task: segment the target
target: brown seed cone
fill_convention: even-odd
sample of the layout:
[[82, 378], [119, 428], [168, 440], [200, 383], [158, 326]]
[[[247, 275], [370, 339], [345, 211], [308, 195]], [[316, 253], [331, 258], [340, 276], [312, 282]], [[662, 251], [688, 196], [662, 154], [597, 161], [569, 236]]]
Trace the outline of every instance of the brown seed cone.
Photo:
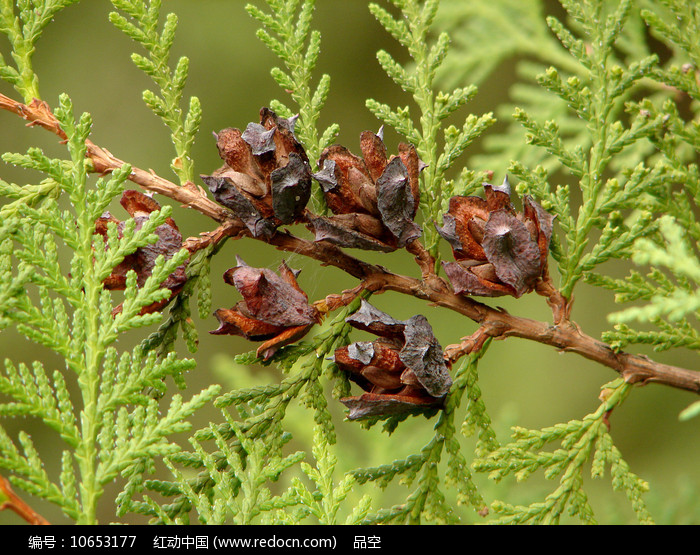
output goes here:
[[[161, 255], [169, 259], [183, 247], [182, 238], [177, 225], [172, 218], [167, 218], [165, 223], [156, 228], [155, 233], [159, 239], [153, 244], [145, 245], [123, 259], [103, 282], [105, 288], [111, 290], [125, 290], [127, 273], [132, 270], [136, 271], [138, 287], [142, 287], [153, 271], [157, 257]], [[146, 194], [133, 190], [128, 190], [123, 192], [120, 202], [123, 207], [135, 221], [137, 231], [147, 221], [151, 213], [161, 209], [160, 204]], [[185, 269], [187, 264], [183, 264], [167, 277], [160, 287], [170, 289], [171, 294], [168, 298], [151, 304], [141, 309], [141, 314], [153, 313], [163, 309], [183, 288], [187, 280]], [[106, 212], [95, 222], [95, 233], [107, 238], [108, 223], [115, 223], [120, 237], [126, 223]], [[112, 310], [115, 314], [121, 312], [121, 305]]]
[[501, 187], [484, 184], [485, 198], [472, 196], [451, 198], [448, 211], [443, 217], [443, 227], [436, 226], [438, 233], [450, 243], [456, 262], [443, 262], [444, 269], [456, 293], [480, 296], [492, 296], [510, 295], [518, 297], [533, 290], [547, 270], [547, 258], [552, 231], [553, 217], [528, 195], [523, 198], [523, 213], [517, 213], [510, 202], [510, 188], [506, 179]]
[[209, 333], [220, 335], [237, 335], [253, 341], [265, 341], [257, 350], [258, 356], [267, 360], [282, 346], [295, 342], [306, 334], [314, 324], [319, 323], [321, 316], [315, 307], [309, 305], [307, 296], [300, 287], [296, 279], [298, 272], [294, 272], [283, 262], [279, 268], [279, 275], [266, 268], [254, 268], [245, 264], [239, 257], [237, 266], [224, 273], [224, 282], [234, 286], [241, 293], [243, 300], [230, 309], [218, 309], [214, 314], [219, 321], [219, 327]]
[[[362, 157], [357, 156], [341, 145], [334, 145], [325, 149], [319, 160], [320, 171], [312, 175], [321, 186], [328, 206], [335, 216], [330, 218], [316, 217], [309, 222], [309, 226], [315, 234], [317, 241], [328, 241], [344, 247], [384, 251], [391, 251], [401, 248], [421, 235], [421, 229], [414, 221], [420, 203], [419, 174], [423, 167], [413, 145], [399, 144], [399, 155], [388, 157], [380, 129], [378, 135], [365, 130], [361, 135], [360, 142]], [[347, 224], [351, 222], [362, 221], [363, 217], [376, 222], [372, 228], [364, 229]]]
[[350, 409], [348, 419], [355, 419], [418, 412], [441, 407], [452, 383], [443, 351], [433, 334], [430, 326], [425, 318], [419, 315], [404, 321], [396, 320], [363, 300], [360, 309], [345, 320], [352, 326], [381, 336], [376, 340], [353, 343], [335, 350], [335, 361], [339, 368], [349, 374], [350, 379], [359, 385], [366, 393], [357, 397], [347, 397], [340, 400]]
[[248, 228], [255, 237], [271, 235], [278, 226], [300, 221], [311, 194], [311, 173], [307, 156], [303, 147], [294, 137], [294, 123], [296, 118], [282, 119], [266, 107], [260, 110], [260, 123], [250, 123], [243, 132], [234, 128], [227, 128], [216, 134], [218, 152], [225, 164], [212, 174], [200, 176], [212, 193], [216, 201], [233, 211]]

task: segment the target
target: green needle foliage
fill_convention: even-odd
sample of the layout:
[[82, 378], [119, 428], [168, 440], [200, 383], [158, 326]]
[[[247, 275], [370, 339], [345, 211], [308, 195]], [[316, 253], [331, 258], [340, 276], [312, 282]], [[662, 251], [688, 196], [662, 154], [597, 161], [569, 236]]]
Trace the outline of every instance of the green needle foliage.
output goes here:
[[[638, 519], [643, 524], [654, 523], [641, 496], [648, 490], [648, 485], [632, 473], [613, 442], [608, 429], [608, 418], [610, 413], [629, 393], [630, 386], [619, 379], [605, 386], [602, 396], [604, 400], [598, 410], [579, 421], [575, 420], [539, 430], [513, 428], [513, 442], [496, 449], [483, 458], [475, 459], [474, 466], [477, 471], [489, 473], [492, 479], [499, 480], [512, 473], [519, 481], [524, 480], [533, 473], [542, 470], [546, 479], [559, 479], [559, 487], [541, 502], [537, 502], [525, 507], [497, 501], [491, 506], [500, 517], [493, 523], [512, 524], [544, 524], [559, 523], [562, 515], [576, 516], [584, 523], [595, 523], [593, 512], [583, 487], [584, 465], [591, 460], [591, 476], [598, 479], [604, 475], [605, 469], [609, 464], [613, 488], [624, 492], [630, 501]], [[551, 451], [541, 451], [545, 444], [560, 441], [561, 448]]]
[[[569, 298], [577, 282], [586, 274], [610, 259], [629, 255], [631, 245], [653, 229], [651, 208], [644, 199], [663, 195], [665, 167], [659, 163], [652, 166], [636, 157], [633, 166], [625, 162], [629, 149], [644, 153], [646, 138], [661, 128], [664, 118], [639, 115], [626, 124], [621, 119], [625, 102], [643, 79], [649, 77], [657, 59], [652, 55], [624, 66], [613, 58], [614, 47], [623, 30], [631, 8], [630, 2], [622, 2], [607, 14], [602, 3], [563, 3], [584, 37], [579, 38], [554, 17], [548, 18], [547, 23], [569, 53], [583, 68], [583, 74], [567, 76], [553, 67], [538, 76], [539, 86], [566, 102], [568, 109], [584, 122], [587, 139], [567, 146], [556, 120], [538, 121], [523, 109], [517, 109], [513, 116], [527, 131], [527, 141], [545, 150], [576, 182], [576, 193], [581, 195], [580, 205], [575, 209], [570, 184], [551, 185], [551, 173], [543, 164], [531, 169], [520, 162], [513, 162], [509, 171], [521, 179], [519, 189], [544, 200], [544, 206], [556, 215], [564, 236], [555, 254], [559, 267], [562, 294]], [[591, 249], [590, 236], [596, 228], [601, 237]]]
[[[700, 228], [695, 215], [695, 208], [700, 197], [697, 160], [700, 137], [697, 121], [682, 113], [676, 103], [668, 99], [659, 104], [645, 100], [636, 104], [632, 110], [648, 119], [661, 117], [665, 125], [649, 138], [661, 156], [658, 166], [662, 167], [672, 184], [681, 183], [682, 187], [673, 186], [668, 194], [651, 199], [657, 211], [665, 215], [658, 221], [658, 231], [646, 238], [638, 238], [631, 248], [632, 260], [639, 266], [652, 268], [645, 276], [634, 270], [624, 280], [592, 275], [589, 280], [615, 292], [615, 300], [619, 303], [642, 303], [611, 314], [608, 319], [615, 324], [615, 329], [604, 334], [603, 338], [618, 349], [636, 343], [653, 345], [657, 351], [680, 347], [696, 350], [698, 346], [695, 324], [698, 314], [698, 292], [699, 280], [697, 253]], [[695, 105], [700, 99], [700, 88], [695, 70], [700, 62], [700, 52], [697, 42], [700, 38], [700, 11], [696, 5], [677, 2], [662, 2], [663, 10], [644, 9], [641, 14], [653, 33], [668, 44], [674, 54], [664, 67], [653, 67], [652, 79], [677, 90]], [[683, 420], [700, 414], [700, 404], [694, 403], [680, 415]], [[652, 329], [634, 329], [629, 326], [635, 324], [651, 324]]]
[[[347, 477], [335, 488], [325, 480], [332, 479], [334, 463], [329, 450], [336, 442], [336, 436], [322, 386], [322, 380], [337, 373], [328, 357], [340, 346], [346, 344], [350, 326], [343, 319], [359, 305], [359, 300], [342, 312], [311, 342], [281, 349], [272, 359], [287, 375], [278, 385], [234, 390], [216, 397], [215, 404], [224, 414], [224, 422], [197, 431], [193, 438], [194, 451], [179, 453], [170, 458], [174, 476], [181, 480], [173, 482], [154, 481], [146, 482], [146, 488], [175, 499], [161, 509], [154, 503], [133, 502], [131, 510], [154, 516], [165, 522], [186, 520], [192, 507], [205, 503], [205, 509], [196, 512], [203, 523], [220, 523], [221, 518], [243, 519], [244, 523], [261, 523], [255, 517], [268, 522], [274, 517], [261, 513], [278, 513], [286, 506], [295, 507], [294, 519], [288, 514], [283, 520], [300, 519], [310, 515], [327, 524], [334, 523], [338, 503], [344, 499], [351, 484]], [[291, 438], [283, 426], [290, 404], [300, 402], [312, 412], [317, 430], [314, 444], [319, 470], [304, 464], [303, 471], [317, 483], [324, 501], [321, 505], [304, 503], [317, 497], [297, 477], [286, 495], [275, 501], [271, 493], [266, 499], [264, 509], [252, 507], [257, 502], [253, 499], [237, 499], [239, 495], [256, 497], [262, 494], [260, 489], [268, 480], [276, 481], [283, 471], [303, 458], [304, 453], [284, 454], [284, 448]], [[263, 362], [253, 353], [236, 356], [236, 362], [250, 364]], [[199, 470], [195, 477], [182, 482], [183, 474], [175, 464]], [[226, 504], [220, 507], [211, 503], [212, 495]], [[347, 390], [347, 379], [341, 379], [338, 391]], [[213, 454], [205, 450], [205, 442], [213, 442]], [[236, 420], [230, 412], [234, 408], [240, 420]], [[239, 514], [240, 507], [245, 507], [244, 515]], [[248, 483], [241, 485], [243, 474]]]
[[[422, 176], [426, 191], [421, 197], [421, 209], [426, 222], [439, 221], [439, 217], [447, 208], [447, 201], [451, 196], [473, 191], [485, 178], [484, 174], [464, 170], [459, 180], [450, 178], [449, 170], [474, 140], [495, 121], [491, 113], [480, 116], [469, 114], [458, 127], [453, 124], [446, 125], [445, 120], [466, 104], [478, 92], [475, 86], [460, 87], [448, 92], [437, 89], [437, 74], [449, 50], [450, 38], [444, 31], [433, 40], [433, 25], [439, 5], [437, 1], [424, 2], [397, 0], [391, 3], [402, 12], [399, 18], [394, 16], [388, 10], [377, 4], [370, 4], [370, 10], [379, 22], [409, 53], [413, 64], [403, 66], [386, 51], [380, 50], [377, 54], [378, 61], [389, 77], [404, 91], [410, 94], [418, 109], [418, 116], [412, 116], [410, 106], [394, 108], [372, 99], [367, 99], [367, 107], [376, 117], [395, 129], [415, 146], [421, 159], [426, 166]], [[425, 243], [432, 255], [437, 256], [438, 237], [434, 227], [426, 225], [424, 229]]]
[[[339, 134], [339, 124], [332, 124], [322, 131], [318, 127], [321, 111], [329, 95], [331, 80], [330, 74], [323, 74], [314, 88], [313, 81], [314, 72], [321, 50], [321, 33], [311, 27], [316, 0], [265, 0], [270, 12], [266, 12], [253, 4], [246, 5], [247, 13], [262, 25], [256, 34], [262, 43], [274, 53], [284, 65], [284, 69], [275, 66], [271, 71], [271, 75], [277, 84], [290, 95], [295, 104], [294, 110], [278, 100], [270, 102], [271, 108], [284, 117], [298, 116], [295, 132], [305, 146], [313, 167], [318, 159], [323, 149], [331, 144]], [[321, 193], [314, 193], [312, 200], [315, 209], [320, 210], [325, 205]]]
[[[1, 319], [4, 327], [12, 326], [30, 341], [54, 352], [65, 360], [65, 368], [48, 371], [40, 361], [29, 365], [5, 360], [0, 390], [9, 400], [0, 406], [3, 417], [33, 416], [57, 434], [64, 444], [59, 479], [50, 477], [43, 466], [41, 450], [24, 431], [15, 440], [3, 431], [0, 441], [0, 466], [12, 472], [11, 482], [58, 505], [67, 516], [82, 524], [96, 523], [97, 502], [107, 485], [133, 469], [179, 449], [168, 437], [189, 428], [186, 419], [219, 391], [215, 385], [186, 402], [177, 394], [165, 410], [146, 391], [163, 389], [163, 378], [192, 369], [195, 361], [178, 359], [175, 353], [160, 361], [138, 348], [120, 353], [114, 344], [126, 331], [153, 325], [161, 314], [140, 315], [141, 309], [169, 294], [158, 286], [189, 254], [184, 250], [167, 260], [160, 256], [151, 275], [141, 288], [137, 287], [135, 271], [129, 273], [122, 312], [113, 316], [111, 295], [101, 285], [114, 266], [127, 255], [157, 239], [153, 231], [170, 215], [170, 208], [155, 212], [138, 231], [134, 225], [126, 226], [120, 239], [112, 223], [106, 248], [100, 235], [95, 235], [95, 221], [122, 190], [131, 168], [127, 166], [90, 186], [85, 161], [85, 144], [92, 123], [87, 113], [75, 121], [70, 100], [64, 95], [55, 114], [67, 136], [68, 160], [50, 159], [36, 148], [23, 155], [5, 156], [8, 162], [45, 173], [69, 200], [72, 208], [63, 211], [54, 198], [47, 197], [37, 206], [18, 204], [0, 228], [3, 275]], [[73, 254], [66, 261], [61, 253], [66, 249]]]
[[189, 69], [189, 59], [184, 56], [179, 58], [174, 68], [169, 67], [170, 52], [174, 42], [178, 19], [175, 13], [168, 14], [159, 33], [161, 1], [127, 0], [116, 0], [111, 3], [120, 11], [110, 13], [110, 20], [116, 27], [144, 48], [149, 56], [132, 53], [132, 60], [136, 66], [149, 76], [160, 91], [157, 93], [147, 89], [143, 94], [143, 100], [171, 131], [171, 136], [176, 155], [170, 165], [182, 184], [194, 181], [194, 167], [190, 152], [202, 117], [201, 106], [198, 97], [190, 97], [188, 110], [184, 113], [181, 103]]
[[22, 0], [15, 2], [8, 0], [3, 0], [0, 6], [0, 32], [6, 36], [12, 48], [11, 54], [14, 64], [9, 63], [0, 55], [0, 79], [9, 82], [21, 95], [25, 102], [29, 102], [34, 98], [40, 98], [38, 90], [38, 78], [33, 69], [32, 58], [36, 48], [37, 41], [46, 27], [59, 12], [80, 0]]
[[[316, 75], [324, 48], [314, 21], [315, 0], [261, 0], [241, 8], [259, 26], [257, 37], [280, 61], [269, 73], [291, 100], [257, 99], [277, 113], [263, 122], [285, 130], [254, 127], [256, 165], [226, 166], [207, 178], [224, 198], [214, 226], [153, 258], [147, 272], [134, 260], [158, 250], [178, 211], [143, 194], [131, 218], [119, 223], [107, 211], [139, 186], [211, 215], [192, 147], [203, 117], [200, 99], [185, 94], [190, 62], [186, 55], [172, 61], [178, 16], [163, 13], [161, 0], [111, 0], [110, 28], [137, 49], [130, 59], [153, 83], [141, 98], [170, 132], [176, 183], [120, 163], [97, 178], [90, 114], [74, 117], [71, 99], [64, 93], [53, 112], [42, 102], [32, 59], [43, 31], [72, 0], [0, 0], [0, 29], [10, 56], [0, 57], [0, 77], [19, 97], [0, 96], [4, 131], [20, 116], [61, 136], [64, 155], [50, 155], [33, 145], [2, 155], [3, 162], [23, 170], [27, 183], [0, 182], [0, 332], [30, 345], [27, 361], [5, 357], [0, 374], [0, 471], [24, 497], [55, 505], [72, 523], [95, 524], [107, 514], [122, 522], [248, 524], [593, 523], [603, 519], [589, 480], [610, 476], [612, 489], [627, 498], [627, 518], [645, 524], [655, 522], [648, 484], [634, 473], [619, 447], [615, 419], [635, 392], [632, 381], [654, 381], [659, 376], [637, 376], [626, 349], [642, 344], [657, 352], [700, 348], [700, 238], [699, 203], [700, 9], [690, 0], [562, 0], [554, 16], [544, 1], [387, 0], [367, 3], [368, 12], [395, 47], [378, 50], [376, 60], [406, 102], [362, 97], [366, 110], [415, 148], [421, 163], [401, 165], [420, 182], [420, 245], [414, 236], [381, 260], [309, 235], [299, 222], [319, 221], [371, 223], [386, 232], [385, 212], [403, 219], [409, 193], [375, 202], [375, 213], [337, 213], [323, 191], [339, 186], [335, 166], [321, 164], [343, 121], [320, 127], [331, 92], [331, 75]], [[346, 270], [361, 286], [294, 307], [316, 320], [308, 326], [264, 322], [243, 302], [228, 311], [247, 323], [237, 334], [266, 344], [262, 349], [226, 356], [222, 387], [198, 364], [201, 392], [186, 392], [196, 360], [181, 357], [181, 348], [198, 357], [198, 329], [212, 329], [212, 264], [232, 242], [256, 240], [272, 253], [274, 247]], [[482, 182], [507, 175], [524, 201], [516, 219], [540, 248], [549, 231], [539, 204], [554, 217], [548, 260], [532, 287], [552, 305], [552, 322], [540, 323], [521, 313], [534, 304], [510, 298], [503, 309], [491, 299], [455, 294], [440, 273], [453, 197], [481, 195]], [[501, 437], [502, 420], [482, 378], [500, 339], [515, 350], [512, 335], [601, 361], [623, 375], [602, 386], [599, 408], [582, 417], [573, 413], [553, 425], [513, 426], [511, 439]], [[443, 349], [452, 338], [431, 338], [384, 313], [377, 342], [366, 341], [367, 299], [384, 290], [397, 291], [471, 317], [480, 327], [460, 343]], [[364, 210], [392, 176], [368, 174], [379, 165], [399, 167], [390, 156], [374, 162], [364, 134], [363, 160], [341, 150]], [[612, 327], [593, 340], [574, 321], [582, 308], [572, 301], [583, 283], [619, 304], [600, 317]], [[400, 375], [376, 375], [383, 361], [373, 359], [350, 377], [338, 354], [356, 349], [359, 362], [370, 346], [399, 359]], [[413, 357], [449, 371], [449, 391], [437, 399], [406, 360]], [[478, 116], [468, 109], [508, 63], [515, 67], [515, 81]], [[294, 213], [258, 235], [239, 221], [241, 206]], [[308, 209], [285, 196], [291, 167], [312, 185]], [[259, 273], [253, 286], [258, 303], [271, 287], [270, 262], [255, 270], [239, 262], [237, 269]], [[453, 234], [469, 234], [484, 252], [486, 229], [475, 215]], [[540, 475], [556, 485], [534, 499], [518, 485]], [[285, 142], [284, 162], [268, 172], [269, 140]], [[294, 271], [280, 267], [287, 297], [301, 292]], [[245, 195], [224, 190], [242, 176], [252, 177]], [[369, 410], [355, 423], [340, 402]], [[700, 416], [700, 401], [679, 414], [684, 421]], [[269, 207], [255, 179], [272, 181]], [[420, 264], [400, 273], [401, 255]], [[108, 285], [126, 264], [121, 288]], [[274, 309], [284, 313], [288, 298], [277, 297]], [[184, 275], [177, 288], [167, 284], [179, 271]], [[462, 269], [488, 266], [475, 258]], [[401, 233], [415, 231], [412, 214]], [[516, 234], [498, 234], [501, 247]], [[403, 327], [401, 353], [394, 327]]]

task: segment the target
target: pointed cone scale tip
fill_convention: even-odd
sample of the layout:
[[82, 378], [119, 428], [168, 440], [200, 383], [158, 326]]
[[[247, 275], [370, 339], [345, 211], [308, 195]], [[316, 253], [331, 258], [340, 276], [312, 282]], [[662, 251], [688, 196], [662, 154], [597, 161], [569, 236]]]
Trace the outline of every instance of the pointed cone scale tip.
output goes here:
[[379, 139], [383, 141], [384, 137], [384, 125], [381, 125], [376, 135]]
[[275, 146], [273, 138], [276, 128], [266, 129], [262, 125], [251, 122], [247, 126], [245, 131], [241, 134], [241, 138], [250, 146], [254, 155], [261, 155], [275, 150]]
[[289, 266], [286, 260], [283, 259], [280, 264], [278, 268], [278, 271], [286, 270], [290, 272], [295, 278], [297, 278], [301, 272], [301, 269], [294, 269]]
[[301, 272], [301, 269], [297, 269], [289, 268], [288, 266], [288, 268], [292, 273], [295, 278], [298, 278]]
[[497, 191], [503, 192], [509, 195], [511, 194], [511, 186], [508, 177], [508, 175], [506, 174], [503, 181], [501, 185], [497, 187], [492, 188]]

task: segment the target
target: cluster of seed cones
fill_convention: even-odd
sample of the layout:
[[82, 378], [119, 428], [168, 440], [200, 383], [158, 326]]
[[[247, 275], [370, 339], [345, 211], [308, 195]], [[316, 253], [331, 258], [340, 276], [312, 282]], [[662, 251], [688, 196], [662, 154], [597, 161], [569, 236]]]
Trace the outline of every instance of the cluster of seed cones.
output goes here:
[[[363, 132], [360, 138], [361, 157], [339, 144], [326, 148], [320, 156], [318, 171], [312, 171], [306, 152], [294, 133], [295, 118], [282, 118], [267, 108], [260, 110], [260, 123], [250, 123], [243, 132], [230, 127], [216, 134], [217, 147], [224, 164], [212, 174], [200, 176], [218, 202], [232, 211], [253, 237], [270, 238], [280, 226], [301, 223], [311, 229], [315, 239], [344, 247], [386, 252], [405, 247], [420, 237], [422, 229], [415, 221], [420, 203], [419, 175], [424, 167], [413, 145], [400, 143], [397, 155], [388, 155], [381, 133]], [[514, 208], [507, 179], [498, 187], [484, 183], [484, 196], [453, 196], [438, 232], [451, 246], [455, 260], [442, 264], [456, 294], [492, 297], [506, 295], [518, 297], [533, 290], [547, 272], [547, 257], [554, 219], [532, 198], [524, 196], [522, 213]], [[335, 351], [335, 363], [365, 391], [361, 396], [342, 399], [352, 419], [431, 410], [441, 407], [451, 385], [448, 363], [426, 319], [419, 315], [401, 322], [363, 302], [362, 307], [346, 321], [354, 327], [377, 335], [377, 340], [350, 344]], [[298, 273], [282, 263], [277, 274], [270, 269], [250, 267], [239, 258], [237, 265], [224, 273], [224, 281], [237, 289], [243, 298], [230, 309], [219, 309], [214, 313], [220, 324], [213, 334], [236, 335], [262, 343], [256, 352], [261, 359], [269, 359], [283, 346], [300, 340], [322, 317], [297, 282]], [[148, 278], [158, 253], [170, 257], [182, 247], [182, 239], [174, 222], [170, 219], [156, 231], [159, 241], [125, 258], [105, 282], [105, 288], [124, 288], [128, 270], [136, 270], [139, 286]], [[158, 205], [151, 197], [129, 190], [121, 202], [139, 226]], [[161, 310], [185, 285], [185, 267], [181, 266], [161, 285], [173, 291], [170, 298], [143, 311]], [[331, 215], [316, 215], [307, 209], [313, 181], [318, 182]], [[121, 230], [124, 224], [106, 213], [96, 224], [96, 232], [106, 236], [106, 223], [113, 220]]]

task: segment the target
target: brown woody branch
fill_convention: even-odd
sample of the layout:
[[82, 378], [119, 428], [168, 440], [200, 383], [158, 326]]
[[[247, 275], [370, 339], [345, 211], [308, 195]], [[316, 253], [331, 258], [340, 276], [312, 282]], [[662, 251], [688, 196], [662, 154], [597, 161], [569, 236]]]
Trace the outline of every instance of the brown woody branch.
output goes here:
[[[486, 338], [519, 337], [552, 346], [564, 352], [573, 352], [617, 371], [627, 382], [644, 384], [654, 382], [700, 394], [700, 372], [656, 362], [644, 356], [615, 351], [608, 345], [587, 335], [570, 318], [571, 302], [563, 297], [547, 276], [538, 285], [537, 292], [546, 297], [553, 311], [553, 324], [515, 316], [501, 309], [491, 307], [468, 297], [456, 295], [445, 281], [434, 273], [434, 260], [417, 240], [407, 245], [407, 250], [415, 256], [422, 273], [421, 279], [395, 274], [381, 266], [368, 263], [349, 255], [334, 244], [304, 240], [285, 231], [278, 231], [270, 237], [258, 238], [284, 251], [297, 253], [319, 261], [323, 265], [336, 267], [361, 281], [360, 286], [341, 295], [330, 295], [322, 304], [328, 310], [346, 303], [364, 289], [374, 292], [393, 291], [423, 299], [461, 314], [480, 324], [479, 331], [449, 352], [455, 358], [481, 347]], [[181, 187], [151, 172], [133, 167], [129, 179], [144, 189], [161, 194], [209, 217], [221, 225], [215, 230], [187, 240], [185, 246], [192, 251], [232, 236], [251, 236], [246, 228], [229, 210], [210, 200], [202, 189], [189, 182]], [[15, 113], [33, 125], [43, 127], [65, 140], [65, 135], [46, 103], [37, 100], [25, 105], [0, 94], [0, 108]], [[122, 167], [124, 163], [106, 150], [88, 141], [87, 154], [97, 172], [108, 173]]]
[[50, 523], [43, 517], [37, 513], [19, 497], [13, 491], [8, 480], [0, 475], [0, 506], [0, 510], [10, 509], [30, 524], [37, 525], [49, 525]]
[[461, 357], [474, 352], [479, 352], [491, 335], [487, 326], [481, 326], [471, 335], [463, 338], [459, 344], [448, 345], [444, 350], [445, 358], [450, 364], [454, 364]]
[[[365, 289], [375, 292], [391, 290], [426, 300], [464, 315], [480, 324], [483, 335], [496, 338], [519, 337], [552, 346], [563, 352], [573, 352], [617, 371], [627, 382], [644, 384], [654, 382], [693, 392], [700, 393], [700, 373], [654, 361], [644, 356], [615, 351], [608, 345], [583, 333], [577, 324], [568, 319], [570, 306], [561, 295], [550, 292], [555, 318], [560, 317], [559, 323], [551, 324], [513, 315], [502, 309], [494, 308], [468, 297], [456, 295], [445, 281], [431, 272], [421, 279], [395, 274], [381, 266], [370, 264], [351, 256], [332, 244], [304, 240], [285, 232], [279, 232], [266, 241], [281, 250], [297, 253], [317, 260], [326, 265], [334, 266], [361, 280]], [[545, 284], [542, 289], [549, 291], [549, 285]]]
[[[234, 218], [230, 211], [208, 198], [204, 190], [189, 181], [181, 187], [151, 172], [132, 166], [131, 172], [127, 179], [148, 191], [158, 193], [178, 202], [187, 207], [194, 209], [220, 223], [225, 223]], [[4, 95], [0, 94], [0, 108], [16, 114], [28, 121], [28, 126], [39, 126], [53, 133], [65, 141], [67, 138], [59, 123], [46, 102], [35, 99], [27, 106]], [[87, 156], [90, 160], [95, 171], [99, 173], [110, 173], [124, 166], [125, 162], [117, 158], [108, 151], [86, 140]]]

